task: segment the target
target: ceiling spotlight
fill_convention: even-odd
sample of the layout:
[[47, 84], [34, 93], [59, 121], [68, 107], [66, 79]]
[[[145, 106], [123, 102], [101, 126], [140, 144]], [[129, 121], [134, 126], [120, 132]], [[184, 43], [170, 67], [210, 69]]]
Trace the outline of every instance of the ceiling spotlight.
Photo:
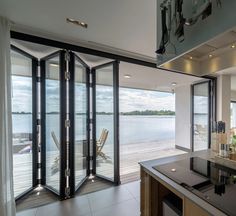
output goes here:
[[232, 43], [231, 48], [235, 48], [235, 44], [233, 44]]
[[84, 22], [82, 22], [74, 19], [68, 18], [66, 18], [66, 21], [73, 24], [80, 26], [84, 28], [87, 28], [89, 26]]
[[194, 58], [191, 56], [188, 58], [192, 60]]
[[178, 84], [176, 82], [172, 82], [171, 84], [172, 86], [176, 86]]
[[127, 74], [123, 76], [125, 77], [123, 78], [130, 79], [131, 77], [131, 75]]
[[208, 57], [211, 58], [214, 56], [211, 54], [209, 54]]

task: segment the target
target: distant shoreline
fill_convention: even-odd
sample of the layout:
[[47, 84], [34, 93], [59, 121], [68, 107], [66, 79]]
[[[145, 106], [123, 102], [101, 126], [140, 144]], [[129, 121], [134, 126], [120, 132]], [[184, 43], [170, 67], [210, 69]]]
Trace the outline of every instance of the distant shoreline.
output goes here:
[[[162, 111], [141, 111], [123, 112], [119, 113], [120, 115], [125, 116], [175, 116], [175, 112], [173, 111], [164, 111], [160, 110]], [[13, 115], [32, 115], [32, 113], [22, 112], [12, 112]], [[113, 115], [113, 113], [103, 112], [98, 112], [95, 114], [100, 115]], [[51, 113], [46, 113], [46, 115], [56, 115], [61, 114], [58, 112], [49, 112]], [[193, 115], [205, 115], [207, 114], [201, 113], [196, 113]], [[76, 115], [86, 115], [86, 113], [76, 113]]]
[[[134, 110], [136, 111], [124, 112], [120, 112], [120, 115], [129, 116], [174, 116], [175, 114], [175, 112], [170, 110], [146, 110], [142, 111]], [[12, 114], [20, 115], [31, 114], [33, 113], [27, 112], [13, 112]], [[109, 112], [98, 112], [95, 114], [100, 115], [113, 115], [113, 113]], [[61, 114], [58, 112], [50, 112], [45, 114], [51, 114]], [[86, 113], [76, 113], [76, 115], [86, 115]]]

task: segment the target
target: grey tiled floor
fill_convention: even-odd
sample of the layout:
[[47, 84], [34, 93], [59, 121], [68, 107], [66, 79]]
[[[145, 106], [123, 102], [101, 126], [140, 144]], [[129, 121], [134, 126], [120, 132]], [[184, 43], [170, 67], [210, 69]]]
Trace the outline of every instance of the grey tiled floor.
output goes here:
[[77, 196], [72, 199], [60, 202], [59, 201], [48, 205], [42, 206], [38, 208], [31, 209], [17, 213], [17, 216], [80, 216], [139, 216], [140, 214], [139, 208], [140, 198], [140, 181], [136, 181], [131, 183], [125, 184], [100, 191], [81, 196]]

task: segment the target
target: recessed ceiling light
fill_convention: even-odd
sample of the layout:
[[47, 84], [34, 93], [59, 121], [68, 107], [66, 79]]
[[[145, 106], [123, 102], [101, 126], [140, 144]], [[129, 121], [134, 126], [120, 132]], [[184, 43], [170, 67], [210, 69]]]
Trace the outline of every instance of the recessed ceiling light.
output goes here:
[[211, 58], [214, 56], [211, 54], [209, 54], [208, 57]]
[[235, 44], [233, 44], [232, 43], [231, 48], [235, 48]]
[[178, 84], [176, 82], [172, 82], [171, 84], [172, 86], [176, 86]]
[[131, 75], [127, 74], [123, 76], [125, 77], [123, 78], [130, 79], [131, 77]]
[[192, 61], [193, 57], [192, 56], [189, 57]]
[[87, 28], [89, 26], [84, 22], [83, 22], [70, 18], [66, 18], [66, 21], [73, 24], [80, 26], [84, 28]]

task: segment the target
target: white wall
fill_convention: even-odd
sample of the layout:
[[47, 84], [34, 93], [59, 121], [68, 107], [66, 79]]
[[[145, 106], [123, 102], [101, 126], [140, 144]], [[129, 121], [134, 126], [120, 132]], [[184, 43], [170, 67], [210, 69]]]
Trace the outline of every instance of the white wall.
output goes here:
[[217, 121], [224, 121], [226, 124], [226, 131], [229, 131], [230, 127], [230, 110], [231, 92], [231, 76], [229, 75], [221, 75], [217, 77]]
[[185, 85], [187, 86], [183, 86], [177, 87], [175, 89], [175, 110], [176, 114], [175, 125], [175, 145], [186, 149], [191, 149], [191, 86], [189, 85]]
[[236, 91], [231, 91], [231, 101], [236, 101]]

